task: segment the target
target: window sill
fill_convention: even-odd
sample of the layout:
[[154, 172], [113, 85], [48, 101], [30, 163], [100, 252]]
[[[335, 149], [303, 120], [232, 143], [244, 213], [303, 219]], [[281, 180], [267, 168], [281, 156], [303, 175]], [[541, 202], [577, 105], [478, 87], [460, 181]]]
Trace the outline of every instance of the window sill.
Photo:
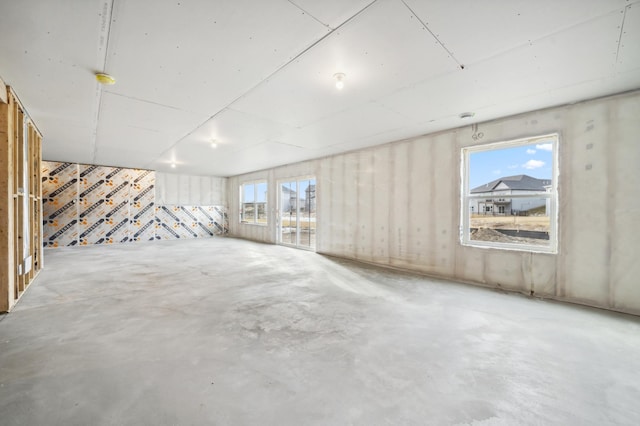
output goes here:
[[558, 253], [557, 249], [554, 245], [548, 246], [542, 246], [518, 244], [487, 242], [472, 240], [470, 241], [465, 241], [461, 242], [461, 246], [484, 249], [494, 249], [506, 251], [515, 251], [529, 253], [556, 254]]

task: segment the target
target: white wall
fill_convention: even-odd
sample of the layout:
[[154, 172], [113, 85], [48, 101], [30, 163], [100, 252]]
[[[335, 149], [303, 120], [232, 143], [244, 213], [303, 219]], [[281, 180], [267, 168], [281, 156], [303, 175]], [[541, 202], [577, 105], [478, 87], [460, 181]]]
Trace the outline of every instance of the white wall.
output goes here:
[[[640, 315], [640, 264], [637, 260], [640, 249], [637, 227], [640, 222], [640, 144], [640, 91], [628, 94], [524, 114], [479, 124], [477, 130], [485, 135], [480, 141], [473, 141], [471, 126], [350, 153], [230, 178], [228, 182], [230, 235], [275, 243], [276, 232], [273, 212], [276, 201], [275, 181], [286, 177], [317, 175], [318, 219], [317, 252], [421, 272], [426, 274], [586, 304]], [[554, 255], [462, 246], [459, 241], [460, 177], [461, 148], [469, 146], [559, 132], [559, 253]], [[265, 178], [270, 182], [270, 223], [268, 227], [238, 224], [238, 185], [244, 181]]]
[[226, 206], [226, 178], [206, 176], [194, 176], [156, 172], [156, 205], [169, 205]]

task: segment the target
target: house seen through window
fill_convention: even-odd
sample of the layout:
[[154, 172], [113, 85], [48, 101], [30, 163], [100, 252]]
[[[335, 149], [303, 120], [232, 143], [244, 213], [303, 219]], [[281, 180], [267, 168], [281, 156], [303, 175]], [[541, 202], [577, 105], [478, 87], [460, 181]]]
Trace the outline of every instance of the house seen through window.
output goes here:
[[463, 176], [463, 199], [461, 217], [461, 243], [467, 245], [532, 251], [557, 252], [557, 156], [558, 134], [470, 147], [462, 150]]
[[240, 186], [240, 198], [241, 202], [240, 217], [240, 222], [245, 223], [252, 224], [267, 225], [267, 181], [257, 181], [255, 182], [245, 183]]

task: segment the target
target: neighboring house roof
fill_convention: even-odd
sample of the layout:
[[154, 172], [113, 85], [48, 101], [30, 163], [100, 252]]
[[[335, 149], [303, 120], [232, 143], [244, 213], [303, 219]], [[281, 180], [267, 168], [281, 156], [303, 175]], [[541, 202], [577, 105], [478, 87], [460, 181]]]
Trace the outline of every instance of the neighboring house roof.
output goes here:
[[546, 186], [551, 185], [551, 181], [547, 179], [540, 179], [525, 175], [516, 175], [512, 176], [502, 177], [490, 182], [472, 189], [471, 193], [491, 192], [497, 189], [498, 186], [502, 186], [498, 189], [504, 189], [505, 185], [508, 189], [515, 190], [546, 191]]
[[281, 189], [283, 193], [286, 193], [295, 195], [296, 193], [296, 191], [289, 188], [285, 186], [281, 186]]

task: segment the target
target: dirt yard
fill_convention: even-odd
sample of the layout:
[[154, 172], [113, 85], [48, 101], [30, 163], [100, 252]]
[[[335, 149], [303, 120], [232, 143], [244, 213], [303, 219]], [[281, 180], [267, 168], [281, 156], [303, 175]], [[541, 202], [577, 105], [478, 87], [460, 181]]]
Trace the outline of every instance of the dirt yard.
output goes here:
[[549, 242], [548, 240], [532, 238], [514, 237], [505, 235], [493, 229], [483, 228], [479, 228], [476, 230], [471, 232], [471, 240], [484, 241], [499, 242], [523, 244], [544, 246], [548, 246]]
[[550, 218], [547, 216], [494, 216], [472, 215], [470, 223], [471, 228], [511, 229], [520, 230], [537, 231], [548, 232], [550, 229]]
[[495, 216], [473, 215], [470, 222], [470, 228], [478, 228], [470, 233], [471, 240], [516, 243], [532, 245], [548, 245], [549, 241], [543, 239], [506, 236], [495, 229], [505, 229], [527, 231], [534, 231], [549, 232], [550, 228], [550, 218], [546, 216]]

